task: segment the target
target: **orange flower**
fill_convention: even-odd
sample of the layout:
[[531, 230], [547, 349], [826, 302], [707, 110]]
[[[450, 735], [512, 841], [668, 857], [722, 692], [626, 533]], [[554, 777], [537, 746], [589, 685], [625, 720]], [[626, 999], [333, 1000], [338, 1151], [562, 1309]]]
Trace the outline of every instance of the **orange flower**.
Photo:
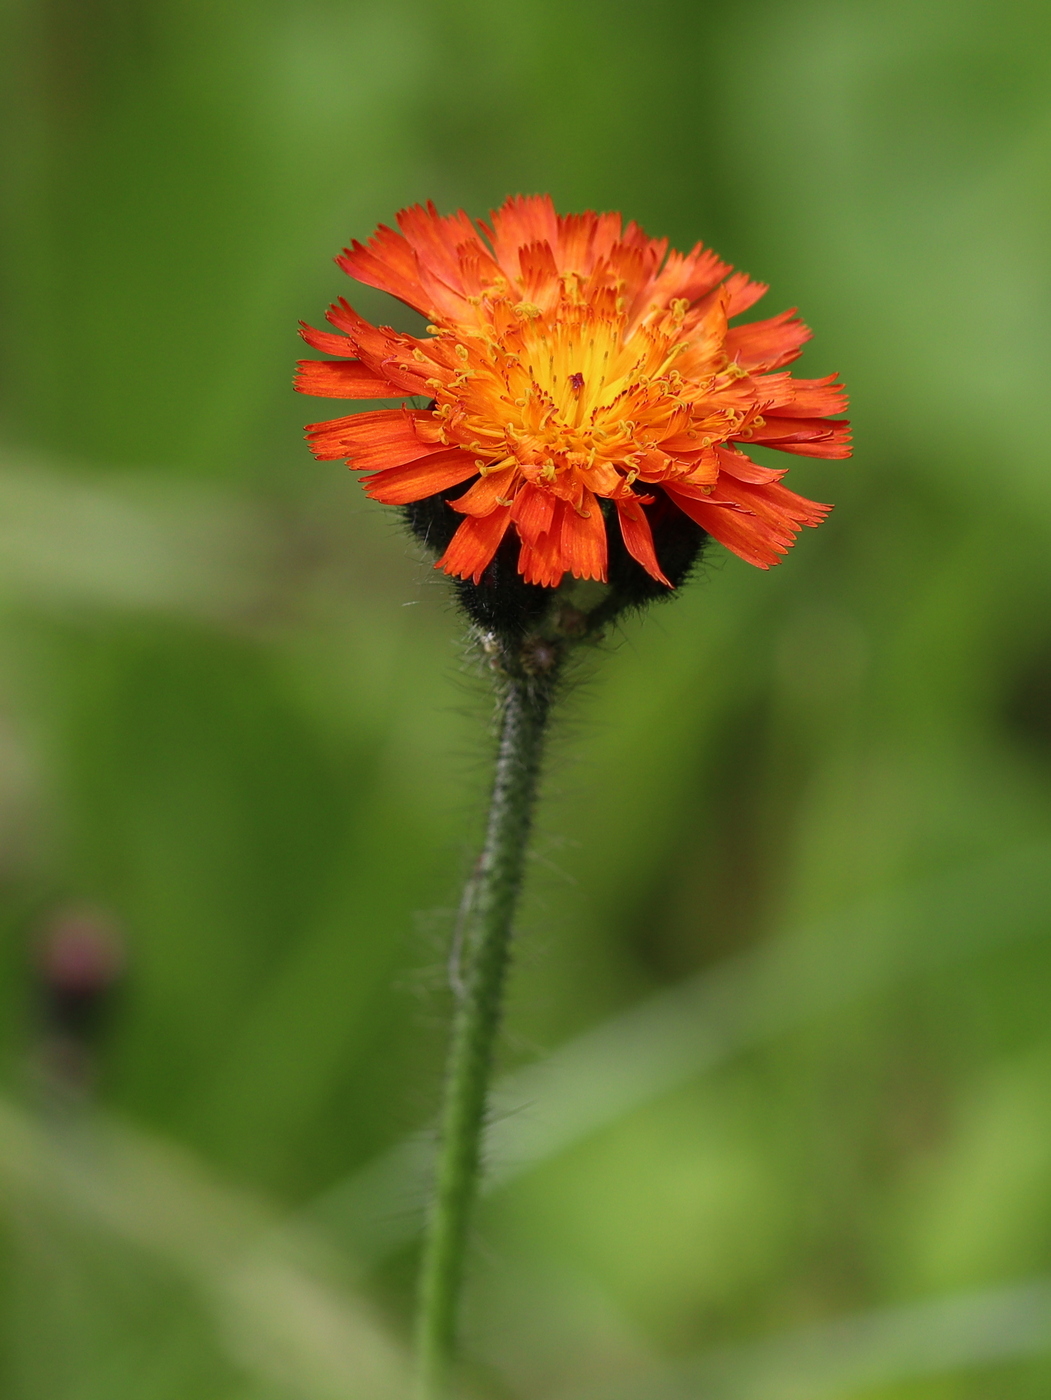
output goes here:
[[355, 400], [424, 396], [432, 406], [359, 413], [312, 425], [307, 432], [318, 459], [348, 459], [372, 499], [399, 506], [441, 494], [464, 517], [436, 566], [477, 584], [509, 530], [519, 537], [518, 570], [525, 582], [554, 588], [564, 576], [607, 579], [607, 529], [616, 520], [627, 552], [656, 580], [671, 587], [658, 559], [649, 517], [673, 506], [742, 558], [764, 569], [780, 561], [802, 525], [817, 525], [830, 510], [781, 486], [785, 472], [757, 465], [741, 449], [749, 443], [814, 457], [841, 458], [850, 454], [848, 422], [829, 418], [847, 402], [835, 375], [805, 381], [779, 371], [796, 358], [810, 333], [793, 311], [741, 326], [728, 325], [767, 291], [699, 245], [684, 256], [611, 213], [558, 216], [548, 197], [513, 197], [478, 231], [463, 212], [444, 218], [430, 205], [401, 211], [398, 232], [382, 225], [366, 246], [356, 242], [337, 260], [348, 274], [422, 311], [431, 322], [426, 339], [372, 326], [340, 299], [326, 314], [338, 333], [301, 329], [307, 344], [340, 360], [300, 362], [296, 386], [301, 392]]

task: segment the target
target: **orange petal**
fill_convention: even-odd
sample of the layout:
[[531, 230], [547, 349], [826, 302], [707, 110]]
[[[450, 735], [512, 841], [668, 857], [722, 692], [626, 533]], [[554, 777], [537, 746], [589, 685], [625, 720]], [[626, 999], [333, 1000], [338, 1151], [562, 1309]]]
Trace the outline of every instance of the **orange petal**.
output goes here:
[[719, 473], [719, 458], [713, 450], [705, 450], [691, 458], [681, 459], [688, 468], [686, 475], [682, 480], [683, 484], [698, 487], [704, 487], [712, 485], [717, 481]]
[[561, 546], [563, 520], [564, 514], [573, 514], [572, 509], [563, 501], [553, 497], [547, 492], [537, 491], [553, 502], [551, 509], [550, 528], [531, 540], [523, 539], [519, 556], [518, 569], [525, 582], [547, 587], [556, 587], [561, 581], [566, 569]]
[[418, 310], [423, 311], [416, 256], [407, 240], [401, 234], [381, 224], [365, 246], [356, 240], [337, 260], [338, 265], [353, 278], [390, 294]]
[[550, 196], [514, 196], [507, 199], [501, 208], [491, 213], [491, 227], [487, 228], [498, 261], [508, 278], [514, 280], [520, 273], [518, 250], [533, 243], [546, 242], [554, 248], [558, 242], [558, 219]]
[[604, 583], [607, 579], [607, 541], [604, 517], [595, 496], [585, 488], [581, 508], [584, 514], [569, 506], [563, 512], [560, 544], [564, 567], [577, 578], [594, 579]]
[[779, 481], [787, 472], [787, 468], [773, 469], [760, 466], [739, 451], [731, 450], [718, 445], [714, 450], [720, 472], [726, 472], [738, 480], [756, 485]]
[[485, 516], [495, 509], [512, 494], [514, 480], [518, 470], [516, 464], [482, 475], [469, 489], [464, 495], [448, 502], [454, 509], [464, 514], [479, 517]]
[[415, 357], [417, 350], [425, 354], [428, 344], [410, 336], [397, 333], [389, 328], [375, 327], [361, 317], [342, 298], [326, 310], [326, 319], [339, 330], [345, 331], [353, 343], [355, 353], [379, 373], [385, 376], [404, 393], [430, 395], [425, 381], [435, 375], [435, 368], [429, 360], [417, 361]]
[[474, 226], [463, 209], [450, 216], [439, 215], [433, 202], [429, 201], [426, 207], [418, 204], [399, 211], [397, 218], [399, 226], [415, 253], [417, 262], [424, 265], [447, 281], [450, 287], [457, 289], [457, 280], [459, 275], [458, 252], [462, 245], [481, 244]]
[[632, 454], [632, 464], [642, 478], [647, 481], [660, 481], [667, 475], [672, 459], [669, 453], [658, 447], [648, 447]]
[[545, 292], [555, 286], [558, 276], [558, 270], [551, 244], [545, 241], [531, 243], [519, 249], [520, 281], [524, 300], [538, 300]]
[[653, 577], [670, 588], [674, 586], [661, 570], [656, 555], [650, 525], [643, 509], [637, 502], [618, 499], [616, 503], [622, 537], [629, 554]]
[[322, 460], [345, 458], [352, 467], [363, 470], [380, 470], [413, 461], [427, 454], [449, 450], [443, 444], [423, 442], [416, 432], [414, 425], [417, 418], [430, 420], [434, 415], [403, 409], [360, 413], [308, 426], [307, 436], [315, 456]]
[[478, 239], [474, 243], [463, 245], [458, 249], [458, 260], [461, 280], [464, 293], [469, 297], [483, 295], [502, 275], [501, 270], [489, 252]]
[[553, 520], [557, 499], [549, 490], [527, 483], [518, 491], [512, 511], [512, 517], [524, 542], [533, 546], [539, 537], [553, 528]]
[[793, 533], [800, 525], [817, 526], [828, 515], [832, 507], [803, 497], [776, 482], [768, 482], [757, 485], [736, 480], [729, 476], [721, 476], [712, 502], [728, 501], [764, 519], [776, 527]]
[[653, 303], [668, 306], [672, 299], [685, 299], [692, 303], [711, 292], [730, 271], [730, 265], [723, 262], [715, 253], [699, 242], [687, 255], [673, 249], [669, 252], [666, 262], [649, 289]]
[[734, 272], [727, 278], [724, 284], [729, 294], [727, 313], [729, 317], [740, 315], [761, 299], [769, 289], [768, 285], [754, 282], [743, 272]]
[[298, 362], [294, 387], [298, 392], [325, 397], [357, 399], [402, 397], [402, 393], [382, 377], [359, 360], [320, 361], [304, 360]]
[[435, 565], [453, 577], [470, 578], [477, 585], [500, 544], [510, 522], [510, 510], [505, 508], [484, 517], [467, 517], [459, 527], [445, 552]]
[[720, 506], [691, 497], [671, 487], [666, 487], [667, 492], [679, 508], [717, 540], [747, 562], [764, 569], [780, 562], [780, 557], [788, 551], [794, 539], [794, 530], [779, 530], [765, 522], [730, 505]]
[[798, 317], [793, 308], [769, 319], [731, 328], [727, 334], [725, 344], [726, 355], [747, 370], [771, 370], [779, 368], [797, 358], [804, 344], [811, 338], [812, 332]]
[[702, 313], [688, 321], [687, 348], [676, 361], [676, 366], [685, 377], [704, 378], [722, 365], [728, 333], [727, 328], [727, 307], [729, 295], [725, 287], [720, 287], [697, 309]]
[[597, 214], [591, 210], [580, 214], [558, 216], [558, 236], [556, 256], [561, 272], [574, 272], [584, 275], [589, 274], [597, 262], [607, 257], [620, 234], [622, 221], [620, 215], [615, 213]]
[[[478, 318], [477, 308], [471, 305], [468, 298], [477, 293], [474, 284], [479, 267], [472, 258], [492, 261], [471, 221], [462, 210], [451, 216], [439, 215], [433, 203], [429, 201], [426, 207], [418, 205], [401, 210], [397, 217], [399, 226], [415, 254], [423, 300], [421, 305], [429, 315], [449, 321], [476, 322]], [[464, 270], [466, 265], [472, 281], [471, 287], [465, 285]], [[466, 264], [460, 258], [466, 254]]]
[[346, 335], [318, 330], [300, 321], [299, 335], [310, 347], [321, 352], [351, 359], [358, 354], [353, 341]]
[[762, 426], [754, 426], [749, 430], [747, 441], [761, 444], [786, 452], [820, 458], [839, 459], [851, 456], [849, 420], [830, 420], [821, 418], [781, 417], [769, 416]]
[[472, 456], [457, 449], [447, 449], [443, 452], [380, 471], [361, 480], [361, 484], [369, 497], [385, 504], [401, 505], [430, 496], [466, 480], [478, 471]]
[[800, 380], [787, 373], [765, 375], [755, 381], [763, 413], [774, 411], [779, 416], [824, 417], [845, 411], [847, 404], [846, 391], [835, 374], [817, 380]]

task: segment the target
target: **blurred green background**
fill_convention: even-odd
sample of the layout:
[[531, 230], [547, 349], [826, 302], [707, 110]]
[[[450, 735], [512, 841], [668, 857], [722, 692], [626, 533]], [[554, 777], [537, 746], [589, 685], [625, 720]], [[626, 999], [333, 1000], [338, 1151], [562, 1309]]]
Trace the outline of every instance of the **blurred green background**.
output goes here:
[[[363, 313], [399, 324], [405, 312], [337, 272], [332, 255], [418, 199], [481, 215], [513, 191], [550, 191], [561, 210], [616, 208], [683, 248], [700, 238], [773, 288], [757, 315], [798, 304], [816, 333], [803, 372], [845, 374], [859, 446], [851, 463], [793, 462], [791, 484], [837, 509], [769, 575], [717, 550], [683, 596], [611, 637], [564, 711], [539, 824], [501, 1054], [502, 1080], [467, 1316], [470, 1394], [495, 1400], [1035, 1400], [1051, 1390], [1051, 488], [1042, 415], [1051, 369], [1051, 11], [1028, 0], [757, 0], [757, 4], [373, 0], [7, 0], [2, 9], [3, 134], [0, 509], [0, 1053], [0, 1392], [14, 1400], [378, 1400], [402, 1395], [420, 1176], [445, 1040], [444, 946], [477, 833], [489, 753], [484, 685], [460, 663], [462, 627], [429, 563], [340, 466], [310, 459], [300, 425], [331, 410], [289, 391], [296, 325], [345, 292]], [[116, 930], [126, 968], [95, 1030], [60, 1034], [40, 966], [69, 925]]]

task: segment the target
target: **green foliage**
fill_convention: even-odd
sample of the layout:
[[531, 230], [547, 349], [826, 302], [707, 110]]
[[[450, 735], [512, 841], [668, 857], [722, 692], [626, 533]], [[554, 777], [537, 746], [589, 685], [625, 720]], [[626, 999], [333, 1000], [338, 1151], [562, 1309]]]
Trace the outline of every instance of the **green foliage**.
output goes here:
[[[496, 1399], [1037, 1400], [1051, 1383], [1051, 1021], [1051, 482], [1039, 408], [1048, 382], [1050, 17], [1028, 0], [730, 6], [307, 0], [209, 6], [195, 0], [12, 0], [4, 9], [0, 520], [0, 1048], [5, 1088], [0, 1127], [0, 1389], [14, 1400], [319, 1400], [400, 1394], [417, 1218], [420, 1142], [433, 1117], [447, 1011], [442, 962], [460, 882], [474, 849], [489, 752], [485, 690], [457, 659], [460, 628], [443, 587], [396, 522], [301, 444], [301, 422], [327, 411], [288, 390], [296, 324], [344, 292], [369, 316], [405, 316], [331, 267], [337, 249], [418, 198], [480, 214], [514, 190], [550, 190], [561, 208], [615, 207], [682, 247], [700, 238], [771, 285], [769, 311], [798, 303], [816, 333], [804, 369], [843, 372], [854, 399], [856, 459], [793, 465], [792, 484], [838, 508], [768, 576], [714, 552], [702, 579], [607, 642], [564, 711], [545, 797], [514, 973], [469, 1320], [476, 1395]], [[98, 909], [121, 928], [128, 966], [86, 1067], [48, 1037], [33, 958], [44, 929], [68, 906]]]

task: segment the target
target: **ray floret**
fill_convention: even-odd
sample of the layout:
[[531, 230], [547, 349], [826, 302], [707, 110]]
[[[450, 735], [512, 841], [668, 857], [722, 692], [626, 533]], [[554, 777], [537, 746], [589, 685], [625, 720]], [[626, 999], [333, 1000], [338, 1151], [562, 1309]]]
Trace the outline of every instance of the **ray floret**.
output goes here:
[[506, 538], [518, 540], [518, 570], [525, 582], [555, 588], [565, 576], [606, 581], [610, 546], [606, 531], [616, 530], [627, 554], [653, 579], [668, 587], [652, 525], [670, 505], [740, 557], [763, 569], [779, 562], [803, 526], [817, 526], [831, 508], [805, 499], [780, 484], [785, 472], [759, 465], [746, 454], [752, 444], [821, 459], [850, 456], [845, 394], [835, 375], [803, 381], [785, 372], [811, 335], [794, 310], [742, 325], [729, 324], [767, 291], [699, 244], [684, 255], [611, 213], [557, 214], [548, 196], [515, 196], [477, 227], [464, 212], [442, 217], [431, 204], [402, 210], [395, 229], [381, 225], [366, 243], [354, 242], [337, 261], [350, 276], [397, 298], [428, 317], [428, 333], [418, 337], [371, 325], [341, 299], [327, 311], [331, 332], [302, 327], [308, 345], [337, 359], [300, 361], [296, 385], [301, 392], [344, 400], [426, 398], [429, 409], [387, 408], [319, 422], [307, 430], [315, 456], [348, 461], [374, 500], [400, 506], [442, 495], [462, 519], [436, 565], [448, 574], [478, 583]]

